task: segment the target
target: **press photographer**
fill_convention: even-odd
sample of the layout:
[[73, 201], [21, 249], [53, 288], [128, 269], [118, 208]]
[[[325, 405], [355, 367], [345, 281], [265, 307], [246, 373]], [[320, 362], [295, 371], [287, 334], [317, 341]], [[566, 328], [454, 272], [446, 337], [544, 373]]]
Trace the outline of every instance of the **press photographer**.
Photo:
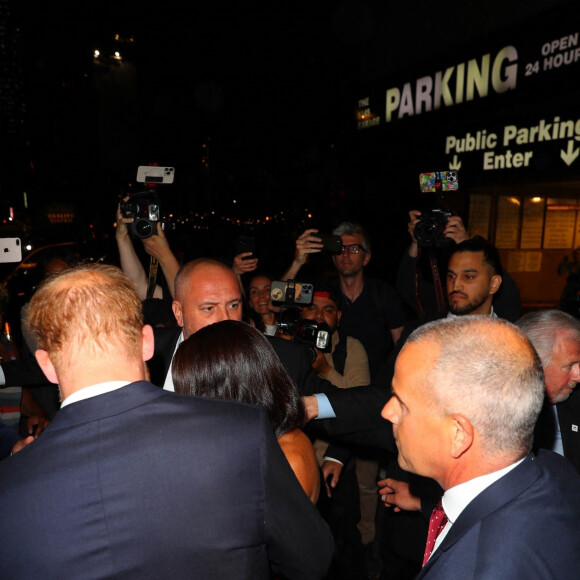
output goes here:
[[443, 171], [441, 172], [421, 173], [419, 177], [421, 193], [436, 194], [435, 204], [428, 209], [423, 210], [414, 227], [412, 235], [419, 247], [425, 248], [442, 247], [449, 243], [449, 239], [443, 235], [449, 219], [455, 214], [445, 205], [445, 195], [451, 191], [457, 191], [459, 187], [457, 171]]
[[[396, 284], [397, 289], [406, 302], [416, 313], [420, 319], [444, 311], [447, 307], [447, 299], [445, 290], [448, 258], [455, 245], [470, 238], [461, 216], [447, 206], [444, 198], [448, 189], [439, 192], [433, 184], [427, 185], [421, 183], [422, 193], [436, 193], [438, 197], [432, 196], [436, 206], [422, 210], [414, 209], [409, 211], [408, 231], [412, 242], [402, 256], [397, 273]], [[504, 268], [502, 275], [503, 282], [494, 299], [494, 309], [497, 315], [513, 322], [518, 319], [521, 313], [521, 301], [519, 287]]]
[[162, 222], [161, 201], [156, 189], [159, 184], [173, 184], [175, 171], [174, 167], [160, 167], [156, 165], [150, 166], [139, 166], [137, 172], [137, 181], [143, 183], [147, 189], [132, 194], [121, 202], [120, 209], [122, 215], [126, 220], [128, 234], [133, 238], [147, 239], [157, 233], [157, 224], [161, 222], [163, 230], [166, 224]]
[[362, 363], [366, 370], [364, 377], [357, 376], [357, 380], [365, 381], [348, 384], [343, 375], [347, 353], [347, 342], [351, 342], [351, 337], [342, 337], [339, 331], [339, 325], [342, 314], [340, 307], [340, 296], [335, 288], [326, 282], [319, 282], [314, 285], [312, 301], [309, 305], [301, 307], [301, 315], [303, 322], [309, 321], [317, 324], [319, 329], [326, 328], [329, 334], [328, 346], [324, 349], [317, 349], [316, 358], [312, 366], [319, 376], [330, 381], [333, 385], [341, 387], [366, 384], [371, 381], [368, 375], [368, 358], [359, 340], [356, 346], [361, 352]]
[[302, 342], [313, 348], [313, 361], [317, 356], [316, 350], [324, 353], [330, 349], [330, 330], [327, 324], [323, 321], [318, 322], [314, 320], [303, 317], [304, 309], [313, 302], [313, 285], [289, 280], [285, 281], [273, 281], [271, 285], [271, 303], [281, 307], [278, 326], [279, 332], [283, 335], [289, 336], [294, 340]]
[[135, 238], [146, 239], [156, 234], [157, 230], [157, 224], [161, 222], [161, 203], [159, 197], [155, 191], [142, 191], [131, 195], [120, 203], [120, 210], [124, 218], [128, 218], [127, 227], [128, 233], [130, 237]]
[[[121, 268], [135, 285], [142, 300], [154, 298], [165, 301], [168, 318], [167, 323], [172, 322], [171, 301], [174, 295], [174, 279], [180, 265], [170, 247], [164, 231], [159, 196], [156, 190], [156, 185], [173, 183], [174, 169], [170, 167], [140, 166], [137, 173], [137, 181], [144, 183], [148, 189], [126, 197], [117, 205], [115, 238], [117, 243]], [[149, 272], [146, 271], [141, 260], [141, 250], [134, 247], [134, 240], [141, 240], [145, 253], [150, 257]], [[157, 281], [157, 268], [160, 264], [163, 275], [162, 279]]]
[[[365, 454], [366, 450], [330, 443], [321, 435], [313, 440], [314, 449], [323, 474], [325, 486], [318, 503], [318, 508], [331, 527], [338, 553], [331, 569], [339, 578], [361, 578], [361, 570], [373, 571], [372, 540], [375, 534], [375, 517], [377, 505], [376, 480], [376, 469], [374, 459]], [[339, 330], [342, 316], [340, 291], [326, 280], [318, 280], [313, 287], [312, 303], [301, 308], [303, 319], [327, 325], [330, 332], [330, 348], [324, 352], [315, 348], [316, 356], [312, 366], [317, 374], [339, 388], [359, 387], [370, 384], [370, 371], [367, 353], [361, 341]]]

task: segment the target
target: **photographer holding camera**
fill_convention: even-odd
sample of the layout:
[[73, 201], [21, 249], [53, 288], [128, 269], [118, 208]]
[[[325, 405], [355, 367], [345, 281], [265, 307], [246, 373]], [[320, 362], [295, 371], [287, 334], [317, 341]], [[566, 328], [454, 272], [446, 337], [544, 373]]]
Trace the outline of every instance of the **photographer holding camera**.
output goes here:
[[[124, 274], [136, 285], [140, 300], [144, 300], [148, 297], [149, 285], [149, 280], [142, 263], [135, 249], [127, 224], [134, 224], [135, 218], [124, 215], [122, 209], [122, 204], [128, 202], [129, 197], [125, 197], [117, 207], [117, 223], [115, 236], [119, 253], [120, 264]], [[174, 280], [180, 265], [177, 259], [171, 250], [160, 221], [154, 224], [156, 229], [154, 234], [145, 237], [139, 236], [148, 255], [158, 260], [163, 272], [171, 300], [174, 296]], [[163, 299], [168, 297], [164, 295], [164, 288], [157, 283], [150, 297]]]
[[[366, 457], [353, 456], [352, 449], [327, 442], [324, 438], [315, 438], [313, 445], [322, 473], [324, 488], [317, 505], [332, 531], [337, 549], [331, 570], [337, 578], [360, 579], [370, 577], [372, 562], [366, 560], [362, 532], [367, 543], [373, 540], [377, 498], [375, 480], [371, 477], [367, 482], [365, 476], [369, 468]], [[301, 308], [301, 319], [313, 321], [320, 327], [326, 326], [330, 333], [329, 346], [325, 349], [314, 348], [316, 356], [311, 366], [319, 376], [340, 388], [347, 388], [370, 384], [370, 373], [367, 354], [361, 342], [354, 337], [345, 335], [339, 327], [342, 314], [340, 307], [340, 293], [328, 282], [321, 280], [314, 284], [312, 303]], [[369, 469], [373, 474], [373, 465]]]
[[[408, 312], [397, 290], [383, 279], [367, 277], [365, 269], [371, 259], [372, 251], [370, 238], [359, 223], [343, 222], [332, 231], [333, 236], [338, 236], [342, 243], [336, 253], [327, 250], [337, 271], [338, 279], [332, 282], [340, 294], [342, 314], [341, 326], [348, 334], [359, 339], [367, 351], [371, 373], [371, 379], [374, 384], [380, 384], [387, 380], [386, 361], [408, 320]], [[282, 280], [295, 279], [299, 271], [308, 261], [308, 255], [323, 252], [324, 247], [317, 229], [311, 228], [306, 230], [296, 239], [295, 257], [289, 268], [282, 276]]]
[[[364, 270], [371, 260], [372, 250], [370, 237], [360, 223], [342, 222], [332, 230], [332, 235], [340, 238], [340, 244], [335, 250], [331, 247], [325, 250], [330, 255], [338, 276], [332, 283], [338, 294], [342, 314], [340, 325], [344, 334], [358, 339], [364, 347], [368, 358], [372, 384], [387, 391], [390, 385], [389, 369], [387, 363], [389, 355], [395, 346], [408, 319], [408, 312], [397, 290], [385, 280], [367, 276]], [[364, 470], [359, 467], [357, 473], [360, 485], [372, 491], [374, 502], [366, 501], [361, 506], [362, 516], [360, 529], [367, 556], [367, 564], [370, 568], [376, 565], [376, 483], [382, 454], [374, 449], [368, 449]], [[309, 255], [325, 251], [324, 237], [319, 234], [317, 229], [311, 228], [306, 230], [296, 239], [295, 258], [281, 279], [292, 279], [307, 262]], [[319, 408], [316, 416], [333, 417], [331, 409], [323, 410]]]
[[[405, 301], [416, 313], [420, 319], [436, 313], [445, 311], [447, 307], [447, 298], [444, 290], [446, 282], [447, 263], [457, 244], [470, 238], [461, 217], [457, 215], [451, 215], [437, 225], [426, 222], [432, 218], [423, 215], [421, 211], [413, 209], [409, 211], [408, 231], [411, 238], [411, 243], [403, 255], [399, 264], [396, 281], [396, 288]], [[501, 274], [503, 282], [494, 300], [494, 309], [499, 316], [514, 323], [521, 315], [521, 301], [519, 287], [506, 270], [502, 268]], [[417, 233], [421, 239], [417, 240]], [[443, 279], [439, 278], [442, 273]]]

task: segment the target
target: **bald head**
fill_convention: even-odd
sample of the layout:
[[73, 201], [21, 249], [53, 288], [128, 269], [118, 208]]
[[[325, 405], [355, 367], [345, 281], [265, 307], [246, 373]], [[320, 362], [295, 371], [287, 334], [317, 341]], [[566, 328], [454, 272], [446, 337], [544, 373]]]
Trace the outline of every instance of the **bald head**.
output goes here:
[[207, 258], [200, 258], [187, 263], [179, 271], [175, 280], [175, 299], [173, 303], [173, 311], [178, 323], [183, 329], [185, 339], [201, 328], [223, 320], [242, 320], [242, 295], [238, 280], [231, 268], [219, 261]]

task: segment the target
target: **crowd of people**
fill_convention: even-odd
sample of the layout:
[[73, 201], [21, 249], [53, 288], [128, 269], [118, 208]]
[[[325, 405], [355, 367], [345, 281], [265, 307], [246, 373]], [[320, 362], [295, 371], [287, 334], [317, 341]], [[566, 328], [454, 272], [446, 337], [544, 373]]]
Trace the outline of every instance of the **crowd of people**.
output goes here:
[[[573, 389], [580, 378], [580, 320], [557, 308], [523, 314], [518, 286], [502, 267], [497, 249], [480, 235], [470, 238], [460, 216], [450, 217], [440, 238], [446, 243], [423, 247], [414, 236], [421, 212], [409, 211], [410, 244], [401, 259], [394, 286], [365, 272], [373, 254], [370, 236], [359, 223], [342, 222], [333, 230], [340, 247], [330, 254], [312, 227], [297, 235], [294, 256], [274, 274], [260, 269], [259, 257], [249, 250], [238, 253], [228, 262], [213, 255], [187, 261], [171, 247], [159, 223], [156, 235], [138, 240], [131, 237], [119, 205], [116, 230], [119, 264], [67, 264], [48, 274], [26, 308], [23, 324], [30, 341], [28, 356], [13, 356], [0, 364], [0, 394], [13, 387], [32, 394], [59, 390], [58, 408], [48, 412], [37, 406], [20, 432], [0, 422], [0, 503], [6, 540], [0, 549], [0, 577], [237, 578], [346, 580], [436, 578], [575, 578], [580, 564], [580, 397]], [[135, 246], [140, 243], [154, 264], [161, 266], [163, 284], [148, 273]], [[327, 253], [328, 266], [318, 272], [306, 267], [313, 255]], [[286, 282], [287, 300], [272, 299], [273, 281]], [[293, 301], [293, 283], [299, 276], [303, 286], [299, 301]]]

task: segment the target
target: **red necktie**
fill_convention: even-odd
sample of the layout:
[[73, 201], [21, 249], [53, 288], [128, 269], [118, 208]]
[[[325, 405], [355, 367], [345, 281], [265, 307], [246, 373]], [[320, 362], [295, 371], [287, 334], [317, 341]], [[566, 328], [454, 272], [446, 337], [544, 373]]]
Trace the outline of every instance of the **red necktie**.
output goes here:
[[433, 550], [436, 539], [447, 523], [448, 519], [443, 509], [441, 500], [434, 509], [430, 517], [427, 540], [423, 562], [423, 566], [426, 564]]

